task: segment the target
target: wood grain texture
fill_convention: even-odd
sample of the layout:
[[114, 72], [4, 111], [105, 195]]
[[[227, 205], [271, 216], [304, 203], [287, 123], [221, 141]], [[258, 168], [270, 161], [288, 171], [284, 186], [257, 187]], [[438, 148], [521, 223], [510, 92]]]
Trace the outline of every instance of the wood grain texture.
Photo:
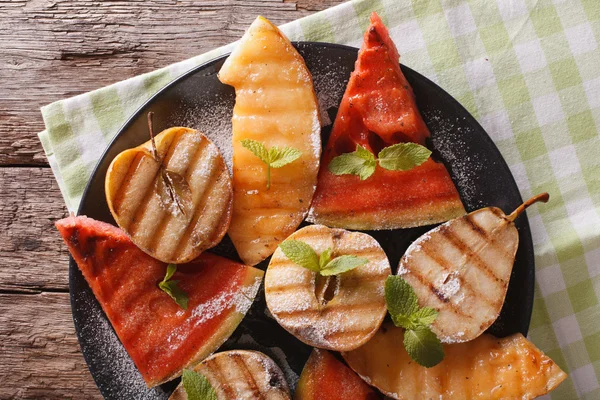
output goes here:
[[68, 290], [68, 254], [62, 240], [54, 226], [54, 221], [68, 215], [63, 200], [51, 170], [47, 168], [0, 168], [0, 266], [0, 292], [15, 292], [31, 290]]
[[0, 165], [47, 164], [36, 134], [44, 128], [39, 108], [48, 103], [82, 93], [189, 58], [238, 39], [256, 16], [261, 14], [279, 25], [342, 2], [334, 0], [305, 0], [297, 3], [280, 0], [247, 1], [225, 0], [137, 0], [133, 1], [23, 0], [0, 0], [0, 127]]
[[81, 354], [73, 326], [68, 293], [68, 254], [52, 223], [67, 214], [63, 201], [50, 169], [35, 166], [48, 166], [36, 133], [44, 128], [39, 108], [48, 103], [85, 92], [186, 59], [237, 39], [259, 13], [278, 25], [340, 3], [340, 0], [302, 0], [295, 2], [284, 0], [225, 1], [159, 0], [110, 1], [92, 0], [0, 0], [0, 146], [0, 290], [0, 399], [101, 399]]
[[42, 293], [33, 295], [21, 294], [0, 294], [0, 379], [0, 399], [102, 399], [81, 355], [73, 325], [68, 293]]

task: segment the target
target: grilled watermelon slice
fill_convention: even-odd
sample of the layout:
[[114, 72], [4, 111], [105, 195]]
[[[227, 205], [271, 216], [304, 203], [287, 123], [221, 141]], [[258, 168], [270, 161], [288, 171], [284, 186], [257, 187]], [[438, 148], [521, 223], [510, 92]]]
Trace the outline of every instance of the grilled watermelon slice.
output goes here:
[[109, 224], [81, 216], [62, 219], [56, 225], [67, 245], [70, 252], [107, 316], [119, 338], [150, 388], [179, 376], [184, 368], [192, 367], [217, 349], [233, 332], [251, 305], [262, 279], [264, 272], [209, 253], [203, 253], [192, 262], [179, 265], [172, 279], [179, 281], [178, 286], [189, 296], [188, 309], [184, 311], [164, 292], [157, 287], [158, 283], [164, 278], [167, 264], [152, 258], [137, 247], [122, 230]]
[[400, 69], [398, 52], [379, 16], [374, 12], [371, 17], [371, 24], [364, 36], [364, 41], [344, 95], [322, 160], [317, 187], [309, 217], [309, 221], [333, 227], [370, 230], [404, 228], [439, 223], [463, 215], [465, 211], [457, 191], [445, 166], [430, 159], [421, 165], [408, 171], [391, 171], [378, 167], [371, 177], [362, 182], [358, 176], [350, 175], [335, 176], [328, 169], [329, 162], [340, 154], [355, 151], [358, 144], [376, 154], [384, 147], [403, 142], [413, 142], [424, 145], [430, 133], [419, 112], [412, 89]]
[[359, 377], [356, 373], [326, 350], [318, 349], [314, 349], [304, 367], [295, 393], [294, 400], [336, 400], [343, 399], [366, 400], [374, 400], [382, 398]]

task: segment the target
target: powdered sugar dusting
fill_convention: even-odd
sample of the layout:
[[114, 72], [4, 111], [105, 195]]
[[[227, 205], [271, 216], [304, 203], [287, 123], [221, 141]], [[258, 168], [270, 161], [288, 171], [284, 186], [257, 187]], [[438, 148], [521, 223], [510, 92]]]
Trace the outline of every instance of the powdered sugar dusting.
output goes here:
[[[191, 316], [194, 320], [194, 327], [202, 324], [222, 314], [229, 309], [234, 308], [236, 312], [245, 315], [250, 308], [259, 289], [262, 278], [256, 277], [251, 285], [243, 286], [240, 291], [232, 291], [230, 290], [221, 292], [216, 296], [197, 306], [192, 311]], [[174, 330], [167, 339], [167, 343], [177, 348], [181, 345], [181, 339], [191, 328], [188, 326], [183, 326]]]
[[441, 295], [447, 299], [453, 298], [457, 294], [461, 287], [460, 278], [456, 271], [449, 274], [445, 274], [445, 275], [441, 277], [443, 283], [438, 286], [438, 290]]
[[172, 116], [177, 125], [184, 126], [200, 131], [208, 137], [217, 147], [221, 153], [230, 170], [232, 169], [232, 158], [233, 154], [232, 141], [232, 121], [234, 98], [233, 92], [227, 94], [223, 93], [216, 94], [213, 98], [204, 100], [205, 102], [187, 105], [184, 111]]
[[449, 168], [454, 182], [460, 194], [466, 209], [472, 210], [480, 208], [484, 205], [479, 200], [482, 196], [475, 184], [475, 179], [483, 170], [486, 161], [481, 158], [480, 152], [471, 152], [465, 141], [468, 136], [469, 132], [460, 124], [458, 119], [454, 122], [439, 110], [423, 112], [423, 116], [427, 121], [432, 133], [431, 139], [434, 148], [440, 155], [446, 165], [452, 167]]
[[327, 111], [332, 108], [337, 108], [345, 91], [349, 76], [347, 72], [336, 63], [319, 63], [319, 74], [313, 74], [313, 81], [316, 94], [318, 99], [322, 126], [327, 126], [333, 123], [330, 119]]
[[399, 275], [403, 275], [410, 272], [406, 267], [406, 263], [410, 261], [414, 252], [421, 251], [421, 244], [425, 241], [429, 240], [431, 237], [431, 230], [422, 235], [409, 246], [400, 261], [397, 274]]
[[292, 392], [294, 391], [298, 383], [299, 377], [290, 366], [286, 354], [278, 347], [267, 347], [260, 344], [249, 334], [243, 334], [237, 342], [236, 345], [243, 348], [249, 348], [256, 349], [266, 354], [273, 359], [277, 366], [281, 369]]
[[[91, 293], [83, 293], [76, 298], [75, 309], [86, 309], [85, 320], [76, 319], [75, 323], [79, 328], [84, 354], [89, 365], [95, 369], [94, 377], [103, 395], [110, 398], [129, 399], [166, 399], [170, 396], [162, 387], [148, 388], [132, 360], [127, 353], [107, 319]], [[106, 365], [98, 364], [105, 360], [109, 361]]]
[[245, 315], [248, 311], [252, 305], [257, 295], [261, 285], [262, 281], [262, 277], [255, 277], [253, 283], [250, 285], [243, 287], [240, 292], [236, 293], [234, 300], [235, 306], [237, 312]]

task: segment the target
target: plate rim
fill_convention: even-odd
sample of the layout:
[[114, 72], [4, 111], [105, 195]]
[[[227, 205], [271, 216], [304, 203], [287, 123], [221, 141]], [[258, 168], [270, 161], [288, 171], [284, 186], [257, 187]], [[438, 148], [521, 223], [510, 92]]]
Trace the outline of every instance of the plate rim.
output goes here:
[[[210, 59], [192, 68], [178, 76], [160, 89], [136, 109], [121, 126], [115, 135], [106, 146], [91, 173], [82, 195], [75, 215], [80, 217], [84, 202], [90, 190], [92, 179], [97, 173], [110, 150], [143, 110], [170, 88], [190, 76], [229, 57], [232, 52], [228, 52]], [[440, 86], [422, 74], [400, 62], [401, 69], [405, 69], [418, 76], [421, 81], [429, 87], [441, 92], [447, 96], [449, 103], [456, 109], [470, 115], [475, 126], [485, 133], [481, 138], [499, 154], [503, 162], [495, 166], [504, 169], [517, 189], [519, 197], [522, 203], [521, 191], [504, 157], [490, 136], [477, 119], [453, 96]], [[525, 312], [528, 316], [524, 331], [528, 333], [532, 318], [535, 293], [535, 255], [529, 220], [526, 212], [522, 212], [524, 217], [522, 222], [529, 232], [526, 236], [526, 241], [520, 241], [519, 246], [527, 246], [526, 251], [532, 253], [532, 259], [527, 273], [531, 275], [524, 306]], [[74, 275], [78, 268], [73, 258], [69, 252], [69, 294], [72, 317], [79, 347], [91, 375], [100, 393], [104, 396], [101, 386], [91, 368], [89, 356], [82, 346], [81, 334], [83, 330], [80, 325], [75, 314], [76, 300], [74, 293]], [[292, 41], [293, 46], [297, 49], [304, 46], [310, 47], [335, 48], [353, 52], [357, 52], [361, 49], [351, 46], [327, 42], [303, 41]], [[103, 317], [107, 317], [102, 309]]]

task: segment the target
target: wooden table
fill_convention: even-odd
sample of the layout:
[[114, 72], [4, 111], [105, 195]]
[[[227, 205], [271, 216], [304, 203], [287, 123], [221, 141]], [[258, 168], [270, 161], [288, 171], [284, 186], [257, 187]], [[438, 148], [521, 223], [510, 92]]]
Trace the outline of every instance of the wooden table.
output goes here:
[[39, 108], [48, 103], [95, 89], [196, 55], [238, 39], [257, 15], [263, 15], [278, 25], [340, 3], [340, 0], [264, 0], [244, 1], [138, 0], [132, 1], [26, 0], [0, 0], [0, 399], [96, 399], [101, 398], [80, 352], [73, 326], [68, 293], [68, 253], [52, 223], [66, 215], [66, 209], [36, 134], [44, 128]]

